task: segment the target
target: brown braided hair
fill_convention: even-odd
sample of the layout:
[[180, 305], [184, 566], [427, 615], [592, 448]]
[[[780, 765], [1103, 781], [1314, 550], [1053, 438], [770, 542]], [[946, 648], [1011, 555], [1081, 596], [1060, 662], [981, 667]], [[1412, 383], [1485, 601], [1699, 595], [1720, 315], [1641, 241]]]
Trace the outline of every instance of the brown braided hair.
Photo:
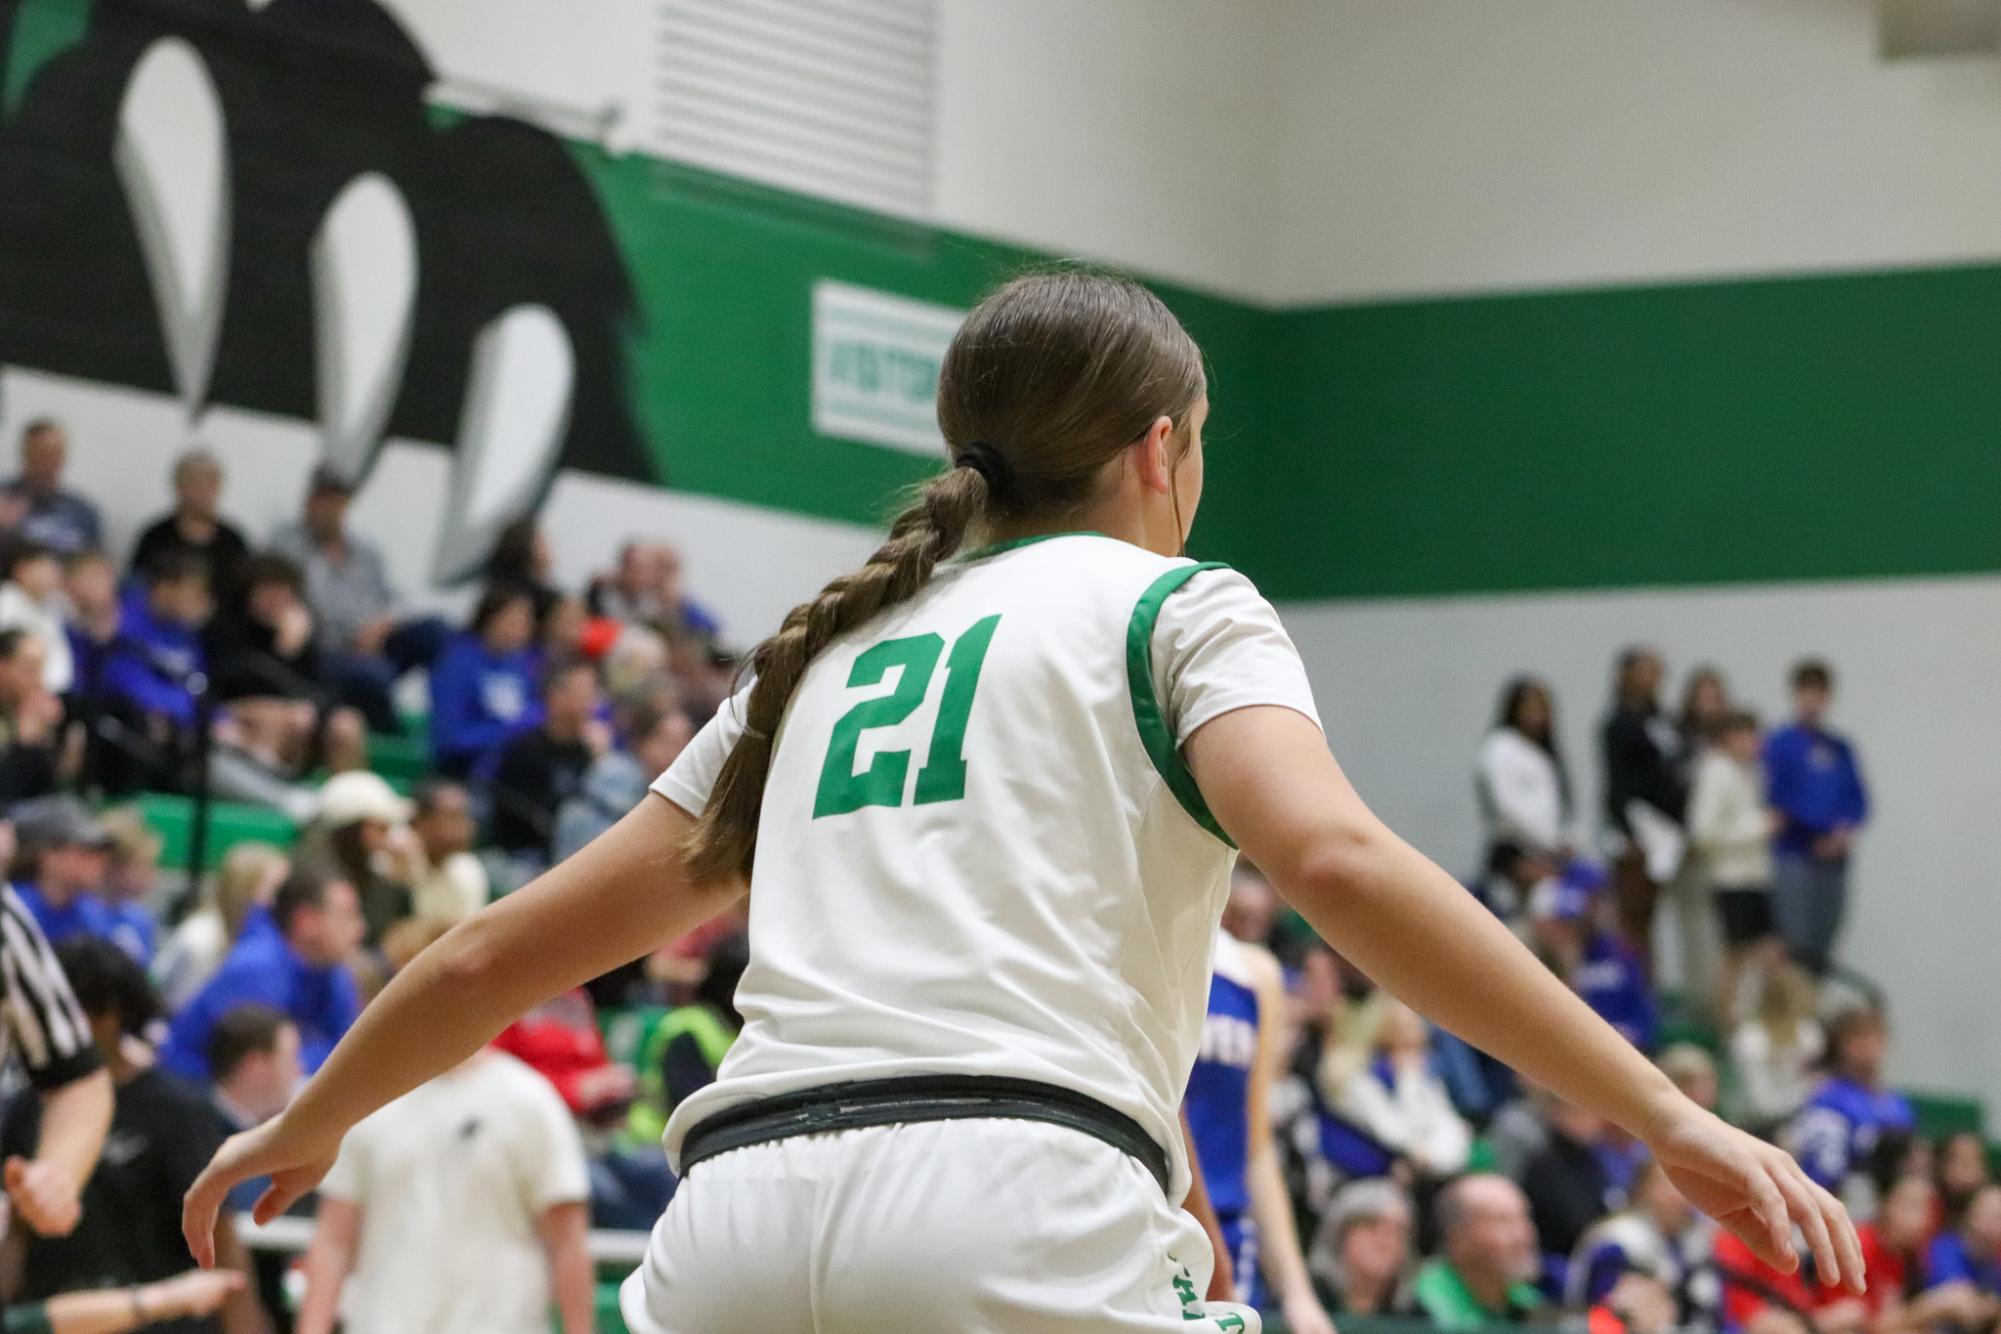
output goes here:
[[1104, 466], [1166, 415], [1186, 442], [1187, 413], [1207, 392], [1201, 353], [1169, 310], [1147, 289], [1127, 279], [1078, 269], [1016, 278], [982, 301], [954, 337], [940, 369], [938, 419], [953, 465], [919, 487], [882, 544], [859, 570], [838, 577], [787, 615], [777, 633], [753, 650], [747, 664], [755, 679], [744, 706], [744, 729], [725, 763], [684, 853], [692, 876], [704, 880], [751, 872], [763, 795], [780, 723], [805, 670], [830, 642], [917, 593], [975, 529], [991, 531], [996, 524], [1057, 527], [1092, 501]]

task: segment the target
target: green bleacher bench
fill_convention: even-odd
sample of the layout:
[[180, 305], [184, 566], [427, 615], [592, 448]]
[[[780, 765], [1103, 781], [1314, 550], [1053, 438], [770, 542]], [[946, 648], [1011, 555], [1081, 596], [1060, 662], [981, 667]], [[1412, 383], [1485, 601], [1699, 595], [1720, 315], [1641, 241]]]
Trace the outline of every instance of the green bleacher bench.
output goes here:
[[629, 1334], [628, 1328], [623, 1321], [619, 1308], [619, 1282], [601, 1282], [596, 1289], [596, 1328], [599, 1334]]
[[409, 793], [428, 771], [430, 760], [428, 742], [424, 731], [420, 729], [401, 736], [373, 733], [368, 737], [368, 766], [400, 792]]
[[1922, 1137], [1935, 1140], [1945, 1135], [1967, 1131], [1984, 1134], [1984, 1107], [1979, 1099], [1962, 1095], [1914, 1090], [1904, 1090], [1916, 1114], [1918, 1132]]
[[[229, 849], [242, 842], [265, 841], [287, 849], [298, 840], [298, 824], [284, 813], [265, 806], [213, 799], [209, 805], [209, 822], [203, 869], [212, 871]], [[160, 793], [141, 793], [130, 803], [162, 841], [161, 866], [176, 869], [186, 867], [191, 840], [193, 801], [188, 796]]]

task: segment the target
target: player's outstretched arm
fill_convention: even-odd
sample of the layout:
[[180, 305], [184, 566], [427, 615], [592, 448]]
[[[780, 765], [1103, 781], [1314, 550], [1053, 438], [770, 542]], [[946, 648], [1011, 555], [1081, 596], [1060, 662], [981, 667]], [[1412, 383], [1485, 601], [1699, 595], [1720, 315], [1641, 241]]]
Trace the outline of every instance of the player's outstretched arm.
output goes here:
[[1336, 764], [1319, 729], [1302, 714], [1261, 705], [1224, 714], [1198, 729], [1185, 746], [1186, 759], [1211, 810], [1244, 851], [1327, 941], [1382, 986], [1438, 1023], [1570, 1100], [1603, 1114], [1643, 1140], [1691, 1202], [1744, 1239], [1761, 1257], [1787, 1271], [1796, 1266], [1791, 1225], [1802, 1228], [1825, 1278], [1862, 1289], [1863, 1266], [1853, 1228], [1839, 1203], [1805, 1177], [1791, 1157], [1736, 1130], [1688, 1101], [1648, 1060], [1593, 1013], [1456, 881], [1389, 830], [1366, 807]]
[[695, 820], [663, 797], [652, 796], [570, 859], [454, 928], [401, 972], [368, 1008], [283, 1115], [227, 1141], [186, 1196], [183, 1224], [190, 1250], [206, 1268], [214, 1262], [214, 1222], [225, 1194], [240, 1181], [268, 1175], [273, 1183], [254, 1208], [255, 1217], [266, 1222], [317, 1184], [329, 1168], [347, 1129], [377, 1108], [466, 1059], [531, 1007], [663, 945], [732, 904], [744, 891], [740, 881], [695, 884], [686, 873], [680, 850]]

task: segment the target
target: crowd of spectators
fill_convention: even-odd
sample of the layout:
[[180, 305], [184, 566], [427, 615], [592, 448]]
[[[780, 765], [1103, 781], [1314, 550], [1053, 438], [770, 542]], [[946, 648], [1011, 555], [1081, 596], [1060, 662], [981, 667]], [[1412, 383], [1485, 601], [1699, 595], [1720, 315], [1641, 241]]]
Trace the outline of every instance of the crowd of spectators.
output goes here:
[[[629, 541], [584, 588], [565, 588], [532, 518], [502, 535], [471, 614], [457, 625], [402, 600], [380, 548], [349, 524], [350, 484], [326, 468], [308, 478], [299, 516], [258, 542], [226, 516], [224, 470], [200, 449], [174, 463], [171, 504], [121, 560], [92, 501], [65, 488], [62, 427], [37, 421], [22, 438], [22, 476], [0, 488], [0, 787], [15, 891], [69, 965], [139, 1158], [102, 1170], [85, 1195], [96, 1228], [57, 1243], [27, 1236], [6, 1281], [21, 1295], [165, 1282], [187, 1267], [166, 1207], [219, 1136], [275, 1115], [386, 980], [447, 928], [587, 842], [632, 808], [732, 688], [735, 662], [667, 545]], [[1884, 1084], [1889, 1025], [1879, 1002], [1843, 981], [1838, 954], [1849, 857], [1869, 810], [1854, 747], [1831, 728], [1832, 670], [1804, 661], [1791, 675], [1795, 717], [1768, 732], [1713, 670], [1690, 673], [1677, 714], [1663, 708], [1661, 656], [1641, 648], [1621, 655], [1598, 737], [1602, 792], [1580, 793], [1559, 743], [1553, 691], [1533, 678], [1509, 682], [1475, 765], [1486, 846], [1468, 889], [1691, 1095], [1788, 1146], [1867, 1221], [1871, 1292], [1858, 1301], [1769, 1268], [1702, 1218], [1620, 1130], [1516, 1077], [1382, 993], [1279, 908], [1253, 871], [1240, 876], [1225, 927], [1274, 951], [1284, 967], [1286, 1079], [1269, 1104], [1314, 1288], [1333, 1316], [1417, 1315], [1443, 1328], [1580, 1315], [1596, 1334], [1684, 1327], [1772, 1334], [1982, 1330], [2001, 1313], [2001, 1199], [1978, 1136], [1925, 1145], [1909, 1104]], [[512, 1309], [555, 1306], [572, 1329], [590, 1323], [578, 1285], [583, 1227], [646, 1228], [673, 1191], [659, 1136], [672, 1107], [711, 1080], [740, 1022], [732, 998], [748, 954], [740, 915], [537, 1009], [478, 1057], [358, 1131], [324, 1191], [300, 1328], [330, 1329], [345, 1282], [349, 1311], [421, 1301], [413, 1258], [542, 1274], [494, 1297]], [[203, 767], [217, 794], [282, 810], [300, 826], [296, 843], [239, 842], [183, 895], [168, 895], [157, 836], [118, 803], [135, 792], [188, 792]], [[253, 1330], [288, 1324], [279, 1276], [265, 1270], [183, 1328]], [[427, 777], [400, 788], [369, 768], [371, 739], [403, 732], [421, 711]], [[481, 1168], [422, 1193], [436, 1135], [491, 1134]], [[32, 1140], [32, 1102], [19, 1098], [0, 1139]], [[460, 1246], [435, 1250], [435, 1239], [475, 1213]], [[1663, 987], [1670, 930], [1678, 987]]]
[[1812, 1274], [1774, 1271], [1697, 1212], [1629, 1135], [1426, 1025], [1285, 914], [1252, 869], [1240, 871], [1224, 928], [1273, 951], [1287, 968], [1289, 1079], [1273, 1102], [1311, 1276], [1331, 1316], [1408, 1315], [1444, 1328], [1579, 1318], [1596, 1334], [1681, 1328], [1784, 1334], [1986, 1329], [2001, 1308], [2001, 1200], [1979, 1135], [1925, 1144], [1911, 1104], [1884, 1081], [1890, 1029], [1880, 996], [1838, 962], [1849, 859], [1869, 809], [1855, 747], [1830, 726], [1834, 676], [1827, 663], [1802, 660], [1789, 675], [1794, 717], [1768, 732], [1711, 668], [1690, 673], [1677, 715], [1660, 705], [1665, 666], [1654, 650], [1623, 652], [1597, 735], [1603, 787], [1595, 806], [1577, 789], [1558, 738], [1556, 698], [1542, 680], [1509, 681], [1474, 765], [1486, 850], [1468, 885], [1549, 967], [1694, 1099], [1791, 1149], [1814, 1179], [1841, 1194], [1864, 1225], [1872, 1288], [1864, 1300], [1821, 1287]]
[[[23, 434], [21, 477], [0, 487], [0, 843], [15, 894], [66, 963], [115, 1090], [112, 1144], [83, 1194], [87, 1222], [66, 1238], [12, 1229], [13, 1263], [0, 1266], [0, 1298], [117, 1288], [191, 1330], [290, 1328], [324, 1329], [377, 1307], [409, 1313], [449, 1256], [459, 1256], [495, 1330], [555, 1306], [570, 1329], [590, 1328], [594, 1301], [586, 1227], [650, 1227], [673, 1190], [658, 1133], [674, 1103], [710, 1079], [737, 1026], [731, 999], [746, 956], [738, 917], [526, 1015], [481, 1056], [357, 1133], [322, 1195], [327, 1208], [302, 1303], [287, 1300], [282, 1272], [226, 1245], [223, 1260], [249, 1281], [208, 1287], [178, 1277], [190, 1264], [177, 1230], [178, 1197], [223, 1135], [275, 1116], [389, 978], [452, 924], [514, 888], [625, 815], [729, 692], [736, 673], [715, 617], [682, 587], [678, 554], [661, 543], [630, 541], [585, 588], [557, 583], [546, 537], [528, 520], [501, 536], [470, 616], [460, 625], [402, 600], [380, 547], [348, 523], [352, 486], [324, 467], [307, 478], [299, 516], [260, 539], [228, 516], [222, 464], [199, 448], [174, 461], [167, 511], [145, 525], [129, 553], [110, 551], [96, 504], [65, 486], [66, 438], [58, 422], [38, 421]], [[128, 801], [142, 794], [192, 794], [204, 774], [213, 798], [268, 806], [294, 839], [236, 841], [204, 877], [160, 866], [162, 840]], [[394, 785], [368, 763], [385, 736], [424, 752], [426, 777]], [[0, 1140], [33, 1145], [35, 1102], [15, 1095]], [[471, 1158], [442, 1152], [445, 1141], [479, 1133], [489, 1146]], [[433, 1243], [448, 1230], [463, 1242], [448, 1253]]]

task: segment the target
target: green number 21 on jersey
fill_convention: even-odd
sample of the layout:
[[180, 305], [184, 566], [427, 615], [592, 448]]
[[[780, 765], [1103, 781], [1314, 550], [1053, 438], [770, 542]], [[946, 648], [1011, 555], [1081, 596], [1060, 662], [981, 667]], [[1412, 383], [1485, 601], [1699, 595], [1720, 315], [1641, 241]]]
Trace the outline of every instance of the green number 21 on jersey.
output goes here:
[[945, 657], [945, 685], [924, 762], [917, 775], [913, 804], [921, 805], [964, 798], [967, 765], [963, 751], [968, 721], [983, 662], [1000, 618], [998, 614], [977, 621], [947, 648], [943, 638], [935, 633], [888, 640], [870, 647], [857, 657], [846, 684], [850, 689], [879, 685], [892, 669], [902, 668], [893, 691], [855, 704], [836, 722], [817, 788], [813, 818], [849, 813], [869, 806], [903, 806], [912, 752], [879, 750], [865, 769], [856, 771], [858, 748], [864, 731], [900, 724], [922, 705], [941, 656]]

